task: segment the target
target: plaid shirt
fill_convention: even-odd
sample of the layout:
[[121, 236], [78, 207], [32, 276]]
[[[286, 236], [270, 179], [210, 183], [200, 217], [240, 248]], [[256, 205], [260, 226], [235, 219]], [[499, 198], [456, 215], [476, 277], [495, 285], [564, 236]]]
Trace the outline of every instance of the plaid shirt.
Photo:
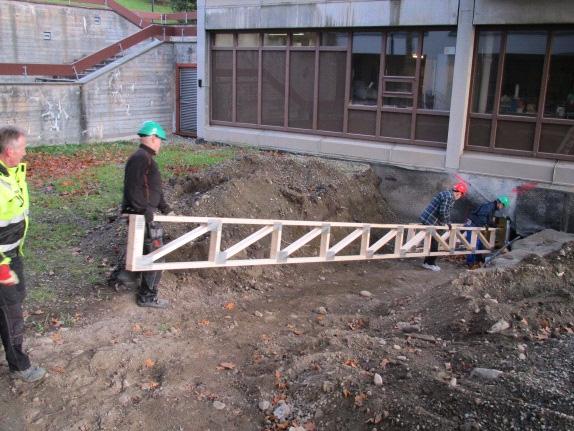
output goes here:
[[430, 225], [439, 225], [450, 224], [450, 213], [455, 201], [453, 192], [449, 190], [441, 192], [434, 196], [431, 202], [423, 212], [420, 217], [421, 224]]

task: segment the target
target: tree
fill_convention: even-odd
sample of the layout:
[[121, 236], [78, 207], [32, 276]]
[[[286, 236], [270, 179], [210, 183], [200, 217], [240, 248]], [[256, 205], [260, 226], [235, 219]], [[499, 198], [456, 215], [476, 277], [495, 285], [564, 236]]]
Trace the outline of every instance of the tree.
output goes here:
[[170, 2], [171, 6], [174, 11], [191, 11], [196, 10], [196, 0], [170, 0]]

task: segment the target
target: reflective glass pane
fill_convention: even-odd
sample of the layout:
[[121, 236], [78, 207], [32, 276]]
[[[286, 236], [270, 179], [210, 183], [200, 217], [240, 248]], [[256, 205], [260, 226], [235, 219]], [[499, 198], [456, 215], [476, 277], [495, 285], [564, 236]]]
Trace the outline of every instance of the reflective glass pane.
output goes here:
[[490, 147], [490, 141], [491, 127], [492, 121], [488, 119], [481, 119], [471, 118], [469, 127], [468, 146]]
[[311, 47], [316, 45], [316, 39], [317, 35], [313, 32], [297, 32], [292, 34], [292, 47]]
[[339, 131], [343, 131], [343, 120], [345, 100], [346, 64], [346, 52], [326, 52], [320, 52], [319, 77], [318, 123], [319, 130]]
[[257, 33], [239, 33], [238, 36], [238, 47], [258, 47], [259, 45], [259, 34]]
[[236, 78], [237, 82], [236, 89], [236, 121], [246, 123], [257, 123], [258, 72], [258, 51], [237, 51], [237, 69]]
[[413, 100], [412, 98], [402, 97], [384, 97], [383, 100], [383, 106], [385, 107], [404, 108], [408, 108], [412, 107]]
[[212, 51], [212, 120], [232, 121], [232, 85], [233, 51]]
[[376, 105], [378, 93], [380, 54], [382, 47], [382, 37], [381, 33], [354, 33], [353, 38], [351, 84], [351, 99], [353, 104], [372, 105]]
[[348, 117], [348, 132], [366, 135], [370, 135], [374, 136], [376, 133], [376, 111], [349, 110]]
[[231, 33], [216, 33], [214, 36], [214, 46], [217, 47], [233, 47], [233, 36], [235, 36]]
[[290, 55], [290, 67], [289, 106], [289, 116], [288, 123], [289, 127], [304, 128], [309, 129], [313, 127], [313, 112], [315, 56], [315, 51], [293, 51]]
[[265, 33], [264, 35], [263, 42], [264, 46], [286, 46], [287, 44], [287, 37], [288, 37], [287, 33]]
[[414, 76], [416, 69], [416, 60], [418, 45], [418, 34], [413, 32], [390, 32], [387, 34], [385, 72], [385, 76]]
[[327, 46], [348, 47], [348, 34], [345, 32], [323, 32], [321, 35], [321, 46]]
[[262, 124], [268, 125], [283, 126], [284, 114], [285, 88], [285, 83], [286, 55], [285, 51], [262, 51]]
[[419, 108], [448, 111], [450, 107], [454, 66], [456, 39], [456, 31], [431, 31], [424, 33], [422, 55], [420, 72], [421, 70], [419, 94]]
[[539, 151], [542, 152], [566, 155], [574, 155], [574, 126], [570, 125], [557, 125], [543, 124], [542, 129]]
[[495, 148], [501, 148], [528, 151], [533, 151], [533, 144], [535, 128], [535, 123], [503, 121], [497, 121], [497, 128], [495, 144]]
[[388, 112], [383, 112], [381, 118], [382, 118], [381, 125], [381, 136], [388, 137], [392, 137], [410, 139], [411, 124], [412, 114], [404, 114]]
[[385, 81], [385, 91], [394, 92], [405, 92], [412, 93], [412, 89], [413, 83], [411, 82], [401, 82]]
[[473, 79], [474, 81], [474, 90], [472, 108], [472, 112], [483, 113], [492, 113], [493, 111], [496, 82], [500, 51], [501, 35], [499, 31], [480, 31], [479, 36], [475, 70]]
[[507, 43], [500, 102], [500, 114], [525, 115], [536, 115], [541, 84], [546, 46], [547, 32], [523, 31], [513, 31], [507, 33]]
[[545, 112], [545, 116], [574, 119], [574, 31], [562, 31], [553, 33], [549, 80], [546, 97]]

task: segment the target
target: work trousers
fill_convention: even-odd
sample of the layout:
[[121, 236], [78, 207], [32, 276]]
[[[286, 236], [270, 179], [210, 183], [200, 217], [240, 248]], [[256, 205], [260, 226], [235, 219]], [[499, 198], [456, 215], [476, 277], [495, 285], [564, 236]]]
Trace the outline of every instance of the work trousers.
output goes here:
[[10, 256], [12, 260], [10, 264], [11, 269], [16, 273], [19, 279], [19, 283], [11, 286], [0, 285], [0, 335], [3, 345], [7, 362], [11, 371], [20, 371], [25, 370], [30, 367], [30, 361], [28, 356], [23, 349], [23, 342], [25, 329], [22, 304], [26, 294], [25, 284], [23, 270], [23, 264], [20, 256]]
[[[158, 294], [158, 288], [162, 275], [162, 271], [142, 271], [141, 273], [137, 273], [139, 278], [137, 296], [140, 302], [149, 302], [155, 300]], [[163, 230], [157, 222], [150, 223], [146, 223], [146, 227], [144, 241], [144, 254], [148, 254], [155, 250], [163, 245]]]
[[[435, 265], [437, 257], [438, 256], [428, 256], [424, 258], [424, 263], [430, 265]], [[431, 238], [430, 251], [430, 252], [434, 252], [438, 251], [438, 242], [433, 238]]]

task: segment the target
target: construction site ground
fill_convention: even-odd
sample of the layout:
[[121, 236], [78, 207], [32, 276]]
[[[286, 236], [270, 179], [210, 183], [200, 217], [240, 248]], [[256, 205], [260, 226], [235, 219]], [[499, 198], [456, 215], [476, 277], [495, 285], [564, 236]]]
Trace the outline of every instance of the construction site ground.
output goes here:
[[[529, 239], [526, 248], [544, 247], [537, 255], [522, 251], [521, 261], [512, 266], [468, 271], [463, 259], [441, 258], [442, 272], [422, 270], [420, 259], [274, 266], [165, 272], [159, 293], [172, 303], [167, 311], [136, 307], [132, 291], [105, 283], [125, 244], [125, 224], [117, 215], [123, 162], [136, 145], [118, 144], [91, 148], [43, 149], [30, 153], [32, 194], [33, 220], [42, 228], [31, 232], [27, 255], [28, 283], [26, 347], [34, 361], [47, 368], [50, 374], [41, 382], [28, 384], [10, 379], [5, 360], [0, 360], [0, 430], [212, 430], [565, 430], [574, 429], [574, 245], [570, 236], [544, 231]], [[369, 165], [269, 152], [180, 144], [159, 154], [169, 202], [178, 214], [203, 216], [397, 223], [392, 202], [387, 202]], [[201, 242], [179, 252], [177, 258], [194, 257]], [[34, 166], [50, 167], [47, 175], [34, 174]], [[248, 249], [248, 257], [263, 253], [257, 246]], [[169, 237], [180, 233], [173, 227], [165, 226]], [[510, 263], [510, 255], [499, 258]]]

